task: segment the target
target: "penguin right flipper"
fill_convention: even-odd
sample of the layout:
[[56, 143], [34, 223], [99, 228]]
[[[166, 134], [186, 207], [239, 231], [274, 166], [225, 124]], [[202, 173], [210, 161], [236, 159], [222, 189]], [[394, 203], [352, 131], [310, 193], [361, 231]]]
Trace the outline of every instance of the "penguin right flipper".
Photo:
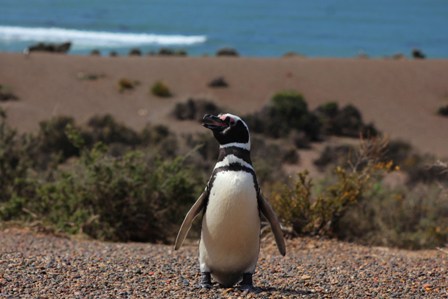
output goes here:
[[206, 203], [207, 193], [205, 190], [200, 196], [195, 203], [191, 208], [187, 214], [182, 224], [177, 236], [175, 243], [175, 250], [178, 250], [181, 246], [189, 231], [192, 225], [193, 221], [196, 217], [204, 208]]
[[276, 215], [271, 206], [264, 198], [261, 193], [260, 194], [259, 192], [258, 197], [259, 208], [262, 214], [266, 217], [270, 224], [273, 233], [275, 238], [278, 249], [281, 254], [281, 255], [285, 256], [286, 252], [286, 247], [281, 228], [280, 224]]

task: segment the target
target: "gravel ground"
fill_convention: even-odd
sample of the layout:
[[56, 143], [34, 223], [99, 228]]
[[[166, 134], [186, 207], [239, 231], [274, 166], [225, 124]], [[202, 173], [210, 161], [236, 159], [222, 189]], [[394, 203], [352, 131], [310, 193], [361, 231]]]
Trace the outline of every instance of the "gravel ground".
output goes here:
[[196, 287], [199, 277], [197, 260], [198, 250], [196, 244], [186, 245], [177, 252], [172, 251], [172, 246], [134, 243], [113, 243], [79, 240], [29, 232], [25, 230], [7, 229], [0, 232], [0, 298], [198, 298], [373, 298], [448, 298], [448, 254], [442, 250], [421, 251], [415, 252], [375, 247], [366, 247], [330, 240], [303, 238], [287, 242], [287, 256], [283, 258], [277, 253], [273, 240], [264, 240], [257, 270], [254, 276], [255, 291], [249, 292], [233, 288], [227, 289], [216, 286], [209, 291]]

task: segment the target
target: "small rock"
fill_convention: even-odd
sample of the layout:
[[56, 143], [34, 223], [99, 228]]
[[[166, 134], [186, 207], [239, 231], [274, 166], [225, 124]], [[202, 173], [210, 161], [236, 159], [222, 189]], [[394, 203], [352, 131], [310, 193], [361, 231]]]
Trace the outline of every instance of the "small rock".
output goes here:
[[299, 278], [302, 280], [307, 280], [311, 279], [311, 276], [307, 275], [303, 275]]

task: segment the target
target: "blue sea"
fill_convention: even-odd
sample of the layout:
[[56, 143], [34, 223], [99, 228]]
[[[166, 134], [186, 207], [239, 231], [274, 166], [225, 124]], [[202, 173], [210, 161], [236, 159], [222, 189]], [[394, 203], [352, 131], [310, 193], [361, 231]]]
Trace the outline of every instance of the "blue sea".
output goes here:
[[156, 51], [161, 48], [182, 49], [194, 56], [207, 54], [212, 55], [220, 48], [228, 47], [235, 48], [242, 56], [277, 57], [291, 51], [311, 57], [353, 57], [363, 53], [373, 57], [381, 57], [401, 53], [409, 55], [414, 47], [420, 49], [430, 58], [448, 58], [448, 0], [349, 0], [345, 1], [327, 0], [191, 0], [187, 1], [179, 0], [0, 0], [0, 51], [20, 52], [29, 45], [39, 42], [73, 42], [70, 54], [88, 54], [95, 48], [106, 54], [112, 50], [123, 54], [134, 48], [140, 48], [143, 52]]

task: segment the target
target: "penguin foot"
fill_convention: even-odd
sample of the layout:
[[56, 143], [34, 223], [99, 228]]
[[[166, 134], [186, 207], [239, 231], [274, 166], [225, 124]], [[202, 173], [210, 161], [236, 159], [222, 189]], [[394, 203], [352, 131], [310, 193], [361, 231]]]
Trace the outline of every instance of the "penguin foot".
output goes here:
[[209, 289], [212, 288], [211, 276], [210, 272], [201, 272], [200, 287], [203, 288]]
[[243, 278], [239, 285], [239, 288], [243, 290], [248, 290], [250, 291], [254, 289], [253, 284], [252, 275], [254, 274], [250, 273], [244, 273], [243, 276]]

